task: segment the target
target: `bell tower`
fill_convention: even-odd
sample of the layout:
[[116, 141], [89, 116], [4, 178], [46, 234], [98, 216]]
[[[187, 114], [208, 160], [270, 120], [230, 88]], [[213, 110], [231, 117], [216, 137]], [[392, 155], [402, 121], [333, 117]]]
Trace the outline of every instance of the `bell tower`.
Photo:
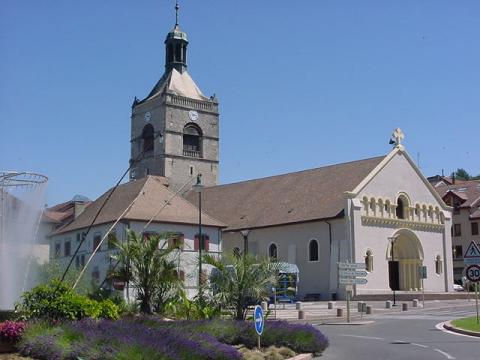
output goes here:
[[187, 34], [180, 29], [178, 18], [178, 2], [175, 7], [176, 13], [176, 21], [174, 27], [167, 35], [165, 41], [165, 72], [145, 99], [139, 100], [135, 97], [132, 107], [131, 124], [131, 138], [130, 179], [134, 180], [150, 175], [159, 175], [167, 178], [170, 188], [176, 190], [198, 174], [202, 174], [203, 185], [210, 186], [218, 184], [219, 147], [219, 123], [218, 102], [215, 96], [207, 97], [200, 90], [187, 71], [187, 49], [188, 43]]

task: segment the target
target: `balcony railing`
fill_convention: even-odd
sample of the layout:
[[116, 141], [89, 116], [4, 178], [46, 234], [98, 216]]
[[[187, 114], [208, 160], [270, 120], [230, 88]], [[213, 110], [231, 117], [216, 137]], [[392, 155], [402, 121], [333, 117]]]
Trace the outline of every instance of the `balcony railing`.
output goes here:
[[191, 150], [183, 149], [183, 154], [184, 156], [200, 158], [201, 156], [201, 152], [196, 150]]

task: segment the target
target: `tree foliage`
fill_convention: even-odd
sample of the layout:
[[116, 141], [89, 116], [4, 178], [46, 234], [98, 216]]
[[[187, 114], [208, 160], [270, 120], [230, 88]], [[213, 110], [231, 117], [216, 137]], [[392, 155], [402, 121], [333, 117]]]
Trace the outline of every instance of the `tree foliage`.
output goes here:
[[456, 178], [462, 180], [469, 180], [471, 179], [471, 175], [464, 169], [462, 168], [458, 168], [454, 173]]
[[128, 240], [124, 242], [115, 241], [114, 243], [119, 252], [114, 257], [124, 265], [119, 272], [126, 275], [130, 286], [136, 291], [137, 297], [140, 302], [140, 311], [149, 314], [156, 312], [163, 313], [165, 305], [173, 298], [177, 296], [182, 287], [182, 282], [179, 278], [177, 272], [177, 253], [175, 248], [167, 248], [167, 240], [174, 235], [171, 233], [165, 233], [158, 235], [153, 235], [145, 238], [132, 231], [128, 231]]
[[210, 293], [215, 303], [224, 310], [230, 311], [236, 319], [240, 320], [245, 319], [248, 305], [252, 304], [256, 304], [269, 298], [271, 287], [277, 285], [278, 272], [280, 264], [269, 259], [261, 259], [252, 255], [230, 255], [224, 254], [221, 260], [217, 257], [208, 254], [203, 257], [205, 263], [215, 267], [210, 277]]

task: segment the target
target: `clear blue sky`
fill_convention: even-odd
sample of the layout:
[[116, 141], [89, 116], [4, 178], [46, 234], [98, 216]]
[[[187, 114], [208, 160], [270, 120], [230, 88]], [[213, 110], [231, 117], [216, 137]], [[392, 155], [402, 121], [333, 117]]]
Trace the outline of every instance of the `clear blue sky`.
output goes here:
[[[480, 1], [355, 1], [241, 1], [180, 1], [180, 25], [189, 35], [189, 72], [206, 95], [216, 94], [220, 101], [221, 125], [220, 179], [222, 184], [387, 154], [390, 149], [388, 141], [394, 127], [401, 127], [406, 134], [405, 145], [413, 159], [420, 153], [420, 166], [426, 176], [462, 167], [475, 175], [480, 174]], [[164, 37], [174, 24], [174, 1], [159, 0], [131, 1], [30, 1], [3, 1], [0, 17], [0, 170], [24, 170], [42, 173], [50, 178], [47, 200], [49, 205], [70, 199], [77, 193], [94, 199], [113, 185], [127, 167], [130, 154], [130, 107], [134, 96], [144, 98], [164, 72]]]

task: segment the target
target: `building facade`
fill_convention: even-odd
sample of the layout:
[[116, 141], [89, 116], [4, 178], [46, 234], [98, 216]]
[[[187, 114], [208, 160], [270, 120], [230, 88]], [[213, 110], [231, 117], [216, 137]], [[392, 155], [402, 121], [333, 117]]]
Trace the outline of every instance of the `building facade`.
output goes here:
[[[386, 156], [330, 166], [267, 178], [206, 188], [203, 194], [205, 211], [229, 225], [223, 232], [224, 252], [244, 251], [246, 233], [249, 252], [296, 264], [300, 271], [300, 281], [298, 285], [298, 298], [327, 299], [345, 297], [345, 287], [339, 284], [337, 262], [365, 262], [368, 284], [355, 286], [354, 291], [357, 295], [390, 293], [388, 261], [398, 261], [398, 279], [400, 291], [441, 293], [453, 291], [453, 277], [451, 251], [451, 214], [450, 209], [420, 171], [397, 139], [394, 149]], [[422, 282], [419, 273], [419, 266], [426, 266], [428, 277]]]
[[480, 246], [480, 181], [459, 181], [455, 180], [450, 184], [443, 184], [435, 187], [438, 192], [445, 202], [453, 208], [451, 233], [452, 239], [452, 250], [454, 279], [457, 284], [462, 284], [462, 279], [465, 267], [463, 259], [464, 254], [467, 249], [469, 244], [473, 241]]

